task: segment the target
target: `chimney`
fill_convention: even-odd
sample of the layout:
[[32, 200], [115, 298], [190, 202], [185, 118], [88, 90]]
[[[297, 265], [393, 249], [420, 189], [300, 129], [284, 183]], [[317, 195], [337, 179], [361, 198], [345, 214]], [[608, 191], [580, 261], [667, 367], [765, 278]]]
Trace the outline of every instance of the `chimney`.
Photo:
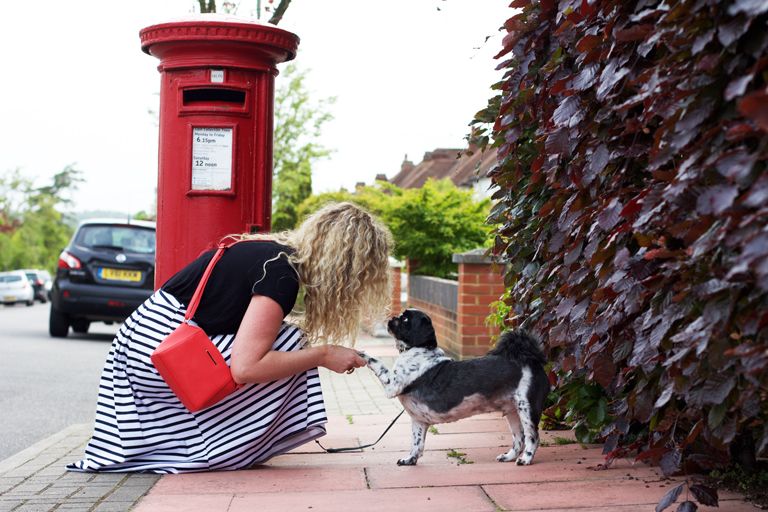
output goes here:
[[381, 181], [388, 182], [388, 180], [386, 174], [380, 173], [381, 174], [377, 174], [375, 178], [375, 181]]
[[406, 154], [403, 161], [401, 165], [401, 170], [400, 172], [404, 174], [409, 172], [415, 168], [414, 163], [407, 159], [407, 154]]

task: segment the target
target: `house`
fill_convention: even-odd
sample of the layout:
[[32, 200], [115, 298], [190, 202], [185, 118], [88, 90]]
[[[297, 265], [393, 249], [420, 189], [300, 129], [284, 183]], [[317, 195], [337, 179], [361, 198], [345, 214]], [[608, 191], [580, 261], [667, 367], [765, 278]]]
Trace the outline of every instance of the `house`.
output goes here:
[[400, 171], [391, 180], [387, 180], [385, 175], [377, 175], [376, 180], [384, 179], [401, 188], [420, 188], [429, 178], [440, 179], [450, 178], [458, 187], [472, 188], [478, 199], [489, 197], [493, 193], [489, 189], [491, 182], [485, 175], [496, 164], [496, 153], [493, 149], [483, 152], [475, 150], [474, 154], [470, 155], [463, 148], [438, 148], [432, 151], [426, 152], [421, 162], [416, 164], [407, 159], [407, 154], [402, 163]]

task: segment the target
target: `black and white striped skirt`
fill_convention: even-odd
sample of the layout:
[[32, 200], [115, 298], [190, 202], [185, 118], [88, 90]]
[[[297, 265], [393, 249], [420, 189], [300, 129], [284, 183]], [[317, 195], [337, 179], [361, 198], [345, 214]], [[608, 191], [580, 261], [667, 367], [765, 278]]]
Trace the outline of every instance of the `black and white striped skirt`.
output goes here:
[[[85, 458], [66, 467], [75, 471], [135, 472], [171, 473], [248, 468], [325, 434], [326, 417], [318, 371], [314, 369], [270, 383], [246, 385], [213, 406], [195, 413], [189, 412], [167, 386], [152, 364], [150, 355], [160, 342], [182, 322], [186, 307], [168, 293], [157, 291], [124, 322], [114, 340], [101, 376], [93, 435], [85, 450]], [[274, 351], [300, 350], [302, 332], [295, 326], [284, 323], [273, 346]], [[212, 336], [212, 340], [229, 363], [234, 334]]]

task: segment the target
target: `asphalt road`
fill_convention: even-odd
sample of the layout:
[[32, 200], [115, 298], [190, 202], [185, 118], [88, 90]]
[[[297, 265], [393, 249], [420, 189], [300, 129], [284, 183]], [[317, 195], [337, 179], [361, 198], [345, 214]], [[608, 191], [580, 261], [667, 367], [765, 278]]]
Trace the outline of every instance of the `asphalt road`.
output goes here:
[[93, 422], [100, 373], [118, 325], [94, 323], [88, 334], [81, 335], [70, 332], [69, 337], [55, 339], [48, 336], [49, 305], [36, 302], [34, 306], [28, 307], [24, 305], [8, 306], [0, 305], [0, 461], [73, 424]]

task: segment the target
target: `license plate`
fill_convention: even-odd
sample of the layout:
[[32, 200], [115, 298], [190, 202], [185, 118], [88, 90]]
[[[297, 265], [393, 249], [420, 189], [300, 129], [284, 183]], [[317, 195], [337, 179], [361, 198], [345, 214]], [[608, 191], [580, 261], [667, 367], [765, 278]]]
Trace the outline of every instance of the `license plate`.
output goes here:
[[120, 281], [133, 282], [137, 282], [141, 281], [142, 272], [140, 271], [106, 268], [101, 268], [98, 275], [105, 280]]
[[14, 302], [17, 300], [16, 296], [9, 296], [7, 295], [3, 297], [3, 301], [6, 302]]

